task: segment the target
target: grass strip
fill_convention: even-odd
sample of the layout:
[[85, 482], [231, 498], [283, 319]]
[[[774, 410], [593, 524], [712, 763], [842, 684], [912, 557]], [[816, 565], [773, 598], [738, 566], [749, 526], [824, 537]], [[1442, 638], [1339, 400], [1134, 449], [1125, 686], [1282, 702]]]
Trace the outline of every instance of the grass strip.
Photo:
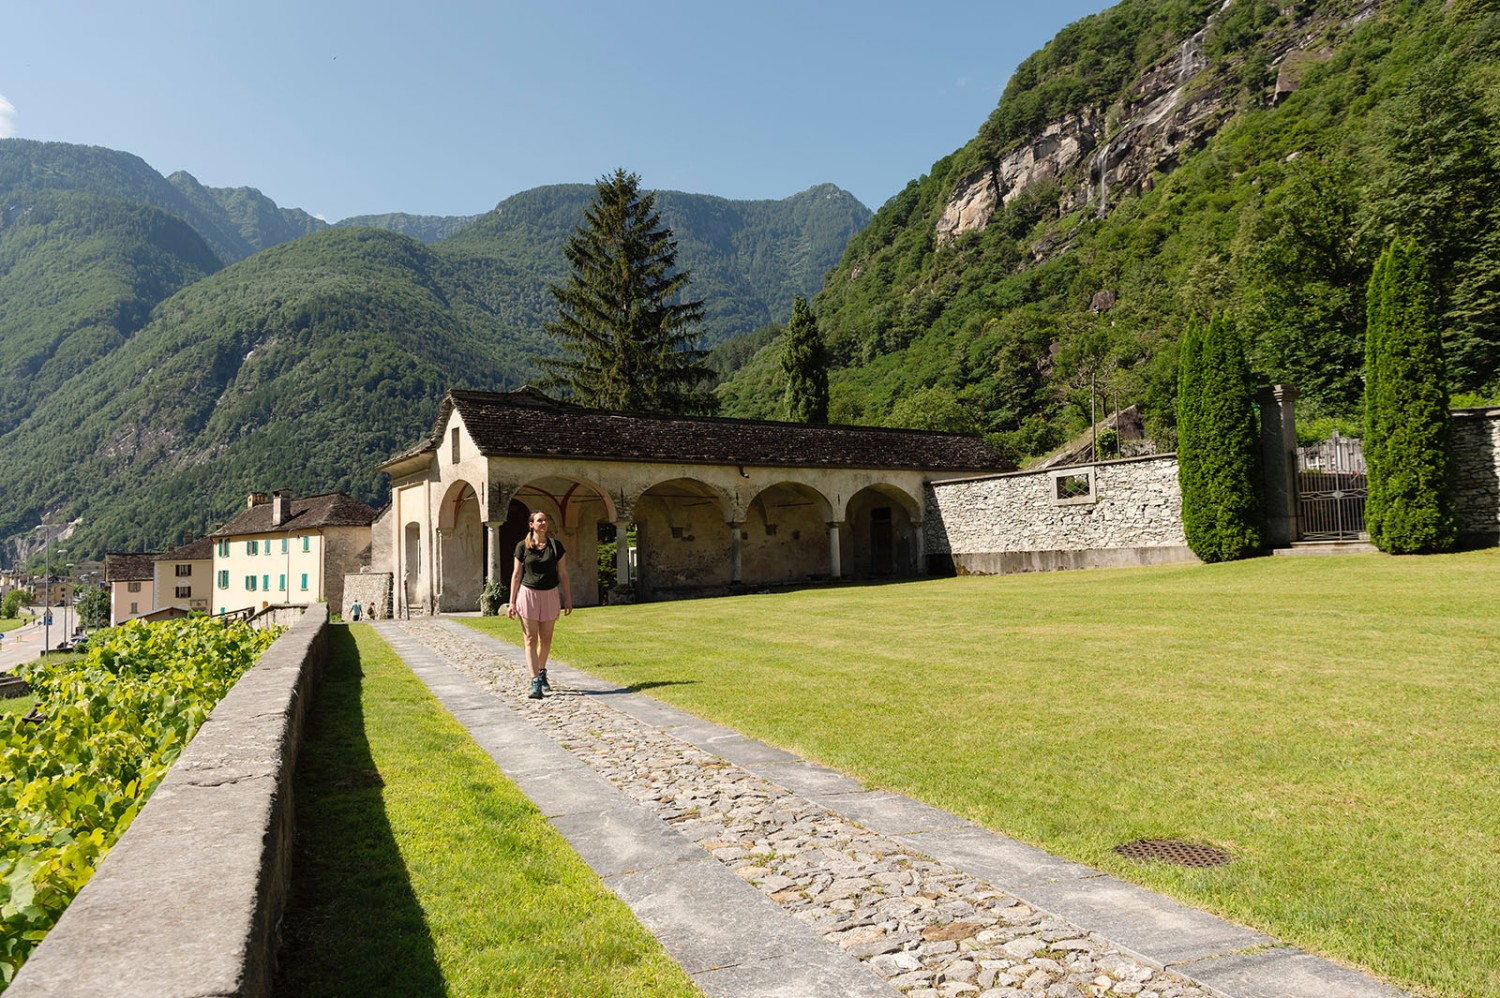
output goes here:
[[[1500, 759], [1500, 620], [1495, 601], [1500, 550], [1434, 557], [1267, 558], [1222, 565], [931, 580], [889, 585], [830, 587], [726, 599], [583, 609], [557, 627], [557, 658], [888, 789], [914, 796], [1057, 854], [1097, 867], [1431, 995], [1500, 995], [1500, 811], [1494, 799]], [[1222, 846], [1236, 858], [1229, 866], [1203, 870], [1131, 863], [1110, 849], [1141, 838], [1176, 838]], [[515, 641], [514, 623], [486, 618], [468, 623]]]
[[332, 661], [312, 707], [296, 778], [297, 843], [275, 993], [282, 998], [301, 996], [696, 996], [702, 993], [660, 946], [367, 624], [333, 628]]

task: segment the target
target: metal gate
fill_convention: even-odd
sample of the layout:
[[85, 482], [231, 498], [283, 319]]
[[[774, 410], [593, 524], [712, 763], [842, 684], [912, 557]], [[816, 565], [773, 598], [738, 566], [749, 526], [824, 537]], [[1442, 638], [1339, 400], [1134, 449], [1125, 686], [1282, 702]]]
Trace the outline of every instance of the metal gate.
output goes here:
[[1365, 504], [1368, 492], [1361, 440], [1335, 435], [1329, 441], [1298, 449], [1298, 467], [1297, 480], [1300, 539], [1308, 541], [1360, 540], [1365, 528]]

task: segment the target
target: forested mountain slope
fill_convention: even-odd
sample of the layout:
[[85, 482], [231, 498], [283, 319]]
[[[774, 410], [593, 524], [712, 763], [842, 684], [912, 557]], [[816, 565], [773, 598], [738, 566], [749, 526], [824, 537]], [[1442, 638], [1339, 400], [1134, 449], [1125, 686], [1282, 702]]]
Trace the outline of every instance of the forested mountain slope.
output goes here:
[[[535, 377], [532, 358], [555, 349], [540, 327], [553, 308], [546, 284], [566, 274], [561, 248], [594, 191], [591, 185], [545, 188], [511, 197], [490, 213], [472, 218], [380, 216], [381, 229], [411, 231], [432, 245], [389, 231], [324, 223], [299, 210], [281, 208], [252, 188], [207, 188], [184, 172], [164, 179], [137, 157], [99, 148], [0, 139], [0, 497], [0, 564], [25, 558], [39, 542], [38, 523], [84, 518], [69, 550], [80, 556], [177, 542], [182, 530], [211, 527], [251, 489], [346, 490], [378, 505], [386, 487], [372, 466], [424, 434], [447, 387], [506, 388]], [[744, 202], [664, 191], [659, 204], [680, 239], [680, 262], [695, 272], [693, 293], [711, 300], [705, 340], [722, 340], [753, 329], [789, 309], [793, 294], [811, 295], [870, 212], [839, 188], [824, 185], [780, 201]]]
[[[1500, 145], [1495, 141], [1500, 17], [1481, 0], [1418, 3], [1395, 0], [1128, 0], [1070, 26], [1018, 68], [996, 109], [971, 143], [941, 160], [880, 209], [829, 276], [814, 305], [836, 358], [832, 379], [834, 419], [980, 429], [1015, 458], [1041, 452], [1087, 424], [1092, 380], [1099, 408], [1140, 404], [1161, 444], [1171, 447], [1176, 344], [1186, 317], [1232, 308], [1249, 336], [1258, 377], [1299, 386], [1305, 415], [1359, 416], [1365, 282], [1378, 251], [1397, 231], [1422, 238], [1439, 268], [1451, 375], [1458, 390], [1494, 393], [1500, 354]], [[746, 360], [720, 390], [730, 412], [771, 415], [780, 395], [774, 341]]]

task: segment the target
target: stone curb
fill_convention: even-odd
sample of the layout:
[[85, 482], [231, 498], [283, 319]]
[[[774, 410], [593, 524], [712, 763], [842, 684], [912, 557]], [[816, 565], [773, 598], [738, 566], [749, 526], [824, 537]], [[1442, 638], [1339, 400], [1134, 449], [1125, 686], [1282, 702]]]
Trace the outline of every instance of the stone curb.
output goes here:
[[197, 998], [201, 996], [259, 996], [270, 994], [279, 922], [289, 879], [293, 817], [291, 785], [308, 697], [327, 657], [327, 604], [313, 604], [296, 624], [270, 646], [216, 707], [131, 825], [11, 983], [6, 998]]
[[[990, 885], [1035, 908], [1087, 930], [1092, 936], [1156, 969], [1171, 971], [1217, 998], [1410, 998], [1407, 993], [1304, 951], [1281, 945], [1277, 940], [1098, 871], [1054, 856], [905, 796], [866, 788], [853, 779], [633, 691], [624, 689], [554, 661], [548, 667], [557, 682], [803, 797], [817, 805]], [[479, 641], [514, 662], [521, 661], [521, 649], [452, 621], [437, 622], [471, 641]], [[547, 812], [547, 774], [523, 764], [516, 769], [530, 780], [515, 780]], [[599, 871], [651, 929], [657, 908], [616, 885], [607, 866]], [[484, 713], [503, 710], [512, 739], [517, 725], [531, 729], [526, 738], [552, 739], [482, 690], [495, 706]], [[392, 625], [381, 636], [421, 649], [432, 661], [442, 661], [436, 653]], [[616, 791], [621, 806], [646, 815], [654, 836], [659, 826], [686, 840], [630, 798]], [[612, 833], [617, 848], [629, 850], [623, 834], [630, 823], [617, 813]], [[574, 841], [566, 821], [559, 826], [590, 863], [591, 841]], [[582, 766], [569, 752], [551, 743], [569, 767]], [[851, 993], [824, 989], [790, 993], [817, 994]], [[747, 991], [734, 994], [768, 994], [780, 992]]]

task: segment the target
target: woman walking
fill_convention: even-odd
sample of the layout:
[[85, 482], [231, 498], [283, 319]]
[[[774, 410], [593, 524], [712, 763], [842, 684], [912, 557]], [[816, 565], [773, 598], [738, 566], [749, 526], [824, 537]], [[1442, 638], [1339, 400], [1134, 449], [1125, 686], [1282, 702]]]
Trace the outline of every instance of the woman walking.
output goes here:
[[549, 522], [545, 512], [535, 511], [530, 514], [528, 534], [516, 547], [508, 617], [521, 619], [525, 642], [526, 657], [531, 677], [530, 699], [541, 699], [545, 690], [550, 690], [546, 669], [555, 623], [560, 614], [571, 614], [572, 604], [565, 550], [561, 542], [549, 536]]

